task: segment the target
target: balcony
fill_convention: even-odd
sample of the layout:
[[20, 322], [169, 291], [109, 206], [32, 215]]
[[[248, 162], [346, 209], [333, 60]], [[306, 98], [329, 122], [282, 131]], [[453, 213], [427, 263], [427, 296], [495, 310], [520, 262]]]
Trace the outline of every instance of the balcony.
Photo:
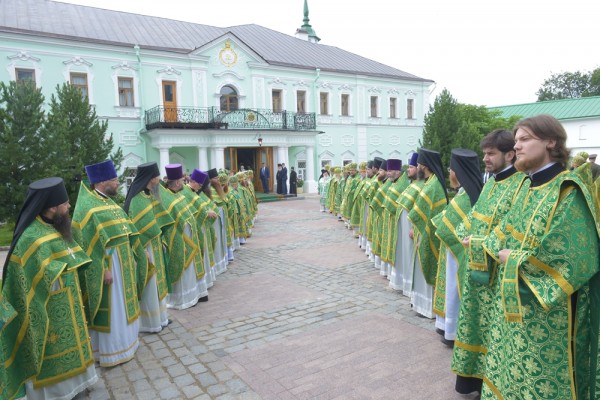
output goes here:
[[316, 124], [315, 113], [300, 113], [285, 111], [278, 112], [268, 109], [240, 109], [227, 112], [221, 110], [217, 107], [200, 108], [188, 107], [168, 107], [158, 106], [146, 111], [145, 120], [147, 130], [162, 128], [175, 129], [236, 129], [259, 130], [278, 130], [301, 131], [316, 130]]

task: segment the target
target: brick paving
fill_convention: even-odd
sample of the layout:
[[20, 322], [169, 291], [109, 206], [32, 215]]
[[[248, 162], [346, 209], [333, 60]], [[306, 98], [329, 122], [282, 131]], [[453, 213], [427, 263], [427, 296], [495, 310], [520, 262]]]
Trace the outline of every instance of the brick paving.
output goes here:
[[303, 200], [291, 200], [260, 204], [259, 217], [250, 239], [235, 255], [235, 260], [209, 291], [209, 301], [187, 310], [169, 312], [173, 323], [159, 334], [142, 335], [136, 357], [126, 364], [108, 369], [98, 367], [99, 381], [91, 390], [80, 395], [78, 399], [297, 399], [473, 399], [453, 392], [454, 376], [450, 371], [451, 351], [441, 344], [432, 320], [419, 317], [410, 310], [407, 298], [388, 288], [388, 283], [358, 247], [350, 232], [329, 214], [319, 212], [318, 198], [306, 194]]

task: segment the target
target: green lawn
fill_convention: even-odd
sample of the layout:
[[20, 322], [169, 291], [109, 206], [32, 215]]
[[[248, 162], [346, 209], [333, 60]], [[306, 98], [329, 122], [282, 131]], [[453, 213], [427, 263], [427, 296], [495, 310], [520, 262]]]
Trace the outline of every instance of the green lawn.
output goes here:
[[0, 226], [0, 246], [10, 246], [12, 239], [13, 234], [14, 226], [13, 224], [7, 224]]

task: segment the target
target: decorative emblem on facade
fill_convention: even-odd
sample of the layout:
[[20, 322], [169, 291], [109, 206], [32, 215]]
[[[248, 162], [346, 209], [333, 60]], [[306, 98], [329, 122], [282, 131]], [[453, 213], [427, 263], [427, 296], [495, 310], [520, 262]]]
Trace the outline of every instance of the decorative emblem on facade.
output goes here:
[[228, 39], [225, 43], [224, 47], [219, 53], [219, 61], [227, 67], [232, 67], [237, 63], [238, 57], [237, 53], [231, 47], [231, 43]]
[[349, 147], [354, 145], [354, 138], [353, 136], [348, 134], [349, 135], [343, 135], [341, 139], [341, 142], [343, 146]]
[[393, 146], [397, 146], [401, 144], [401, 141], [400, 136], [395, 135], [391, 137], [389, 143]]
[[332, 142], [332, 137], [329, 135], [323, 134], [319, 136], [319, 144], [322, 146], [326, 147], [331, 146]]
[[369, 87], [368, 92], [375, 93], [381, 93], [381, 89], [377, 87], [374, 87], [376, 86], [370, 88]]
[[246, 115], [246, 122], [251, 123], [252, 123], [256, 122], [257, 118], [255, 113], [253, 112], [248, 112]]
[[347, 84], [342, 84], [338, 89], [340, 90], [351, 91], [353, 90], [353, 87], [352, 87]]
[[387, 93], [390, 94], [400, 94], [400, 91], [398, 89], [394, 88], [390, 89], [389, 89]]
[[268, 82], [271, 85], [288, 85], [279, 77], [277, 77], [272, 80]]
[[294, 86], [307, 87], [308, 87], [308, 84], [303, 80], [299, 80], [298, 82], [293, 84]]
[[410, 89], [404, 93], [406, 94], [404, 95], [411, 96], [416, 96], [416, 93]]
[[408, 137], [406, 143], [409, 147], [416, 147], [418, 144], [418, 139], [416, 136], [412, 135]]
[[376, 146], [378, 146], [382, 144], [382, 139], [380, 135], [372, 135], [370, 138], [370, 144]]
[[158, 73], [165, 73], [169, 75], [173, 75], [173, 74], [177, 75], [181, 75], [181, 71], [176, 70], [176, 69], [169, 65], [165, 68], [155, 71]]
[[41, 61], [41, 59], [36, 57], [31, 56], [27, 51], [22, 50], [18, 53], [12, 56], [7, 56], [7, 58], [11, 60], [18, 59], [22, 61], [27, 61], [29, 60], [37, 62]]
[[63, 64], [67, 65], [72, 64], [76, 65], [77, 66], [85, 65], [86, 66], [91, 67], [93, 64], [87, 61], [81, 57], [79, 56], [74, 56], [71, 60], [63, 61]]
[[130, 65], [129, 65], [128, 61], [123, 61], [119, 64], [115, 65], [110, 68], [114, 69], [129, 70], [137, 71], [139, 69], [135, 67]]
[[323, 88], [332, 89], [332, 84], [329, 82], [322, 82], [317, 86]]

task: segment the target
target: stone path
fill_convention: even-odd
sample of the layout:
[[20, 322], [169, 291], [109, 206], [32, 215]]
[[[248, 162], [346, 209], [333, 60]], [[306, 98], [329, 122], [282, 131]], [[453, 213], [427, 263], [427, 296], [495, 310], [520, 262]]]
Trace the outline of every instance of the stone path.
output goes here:
[[451, 351], [442, 344], [434, 330], [433, 321], [419, 317], [410, 310], [407, 298], [388, 288], [388, 283], [367, 259], [347, 230], [329, 214], [319, 212], [318, 198], [307, 195], [304, 200], [260, 204], [259, 218], [248, 243], [235, 253], [235, 260], [209, 291], [209, 302], [183, 311], [171, 311], [172, 324], [160, 334], [142, 336], [136, 358], [124, 365], [108, 369], [98, 368], [100, 379], [90, 392], [77, 397], [91, 399], [431, 399], [457, 400], [474, 398], [456, 394], [453, 389], [455, 376], [450, 372]]

